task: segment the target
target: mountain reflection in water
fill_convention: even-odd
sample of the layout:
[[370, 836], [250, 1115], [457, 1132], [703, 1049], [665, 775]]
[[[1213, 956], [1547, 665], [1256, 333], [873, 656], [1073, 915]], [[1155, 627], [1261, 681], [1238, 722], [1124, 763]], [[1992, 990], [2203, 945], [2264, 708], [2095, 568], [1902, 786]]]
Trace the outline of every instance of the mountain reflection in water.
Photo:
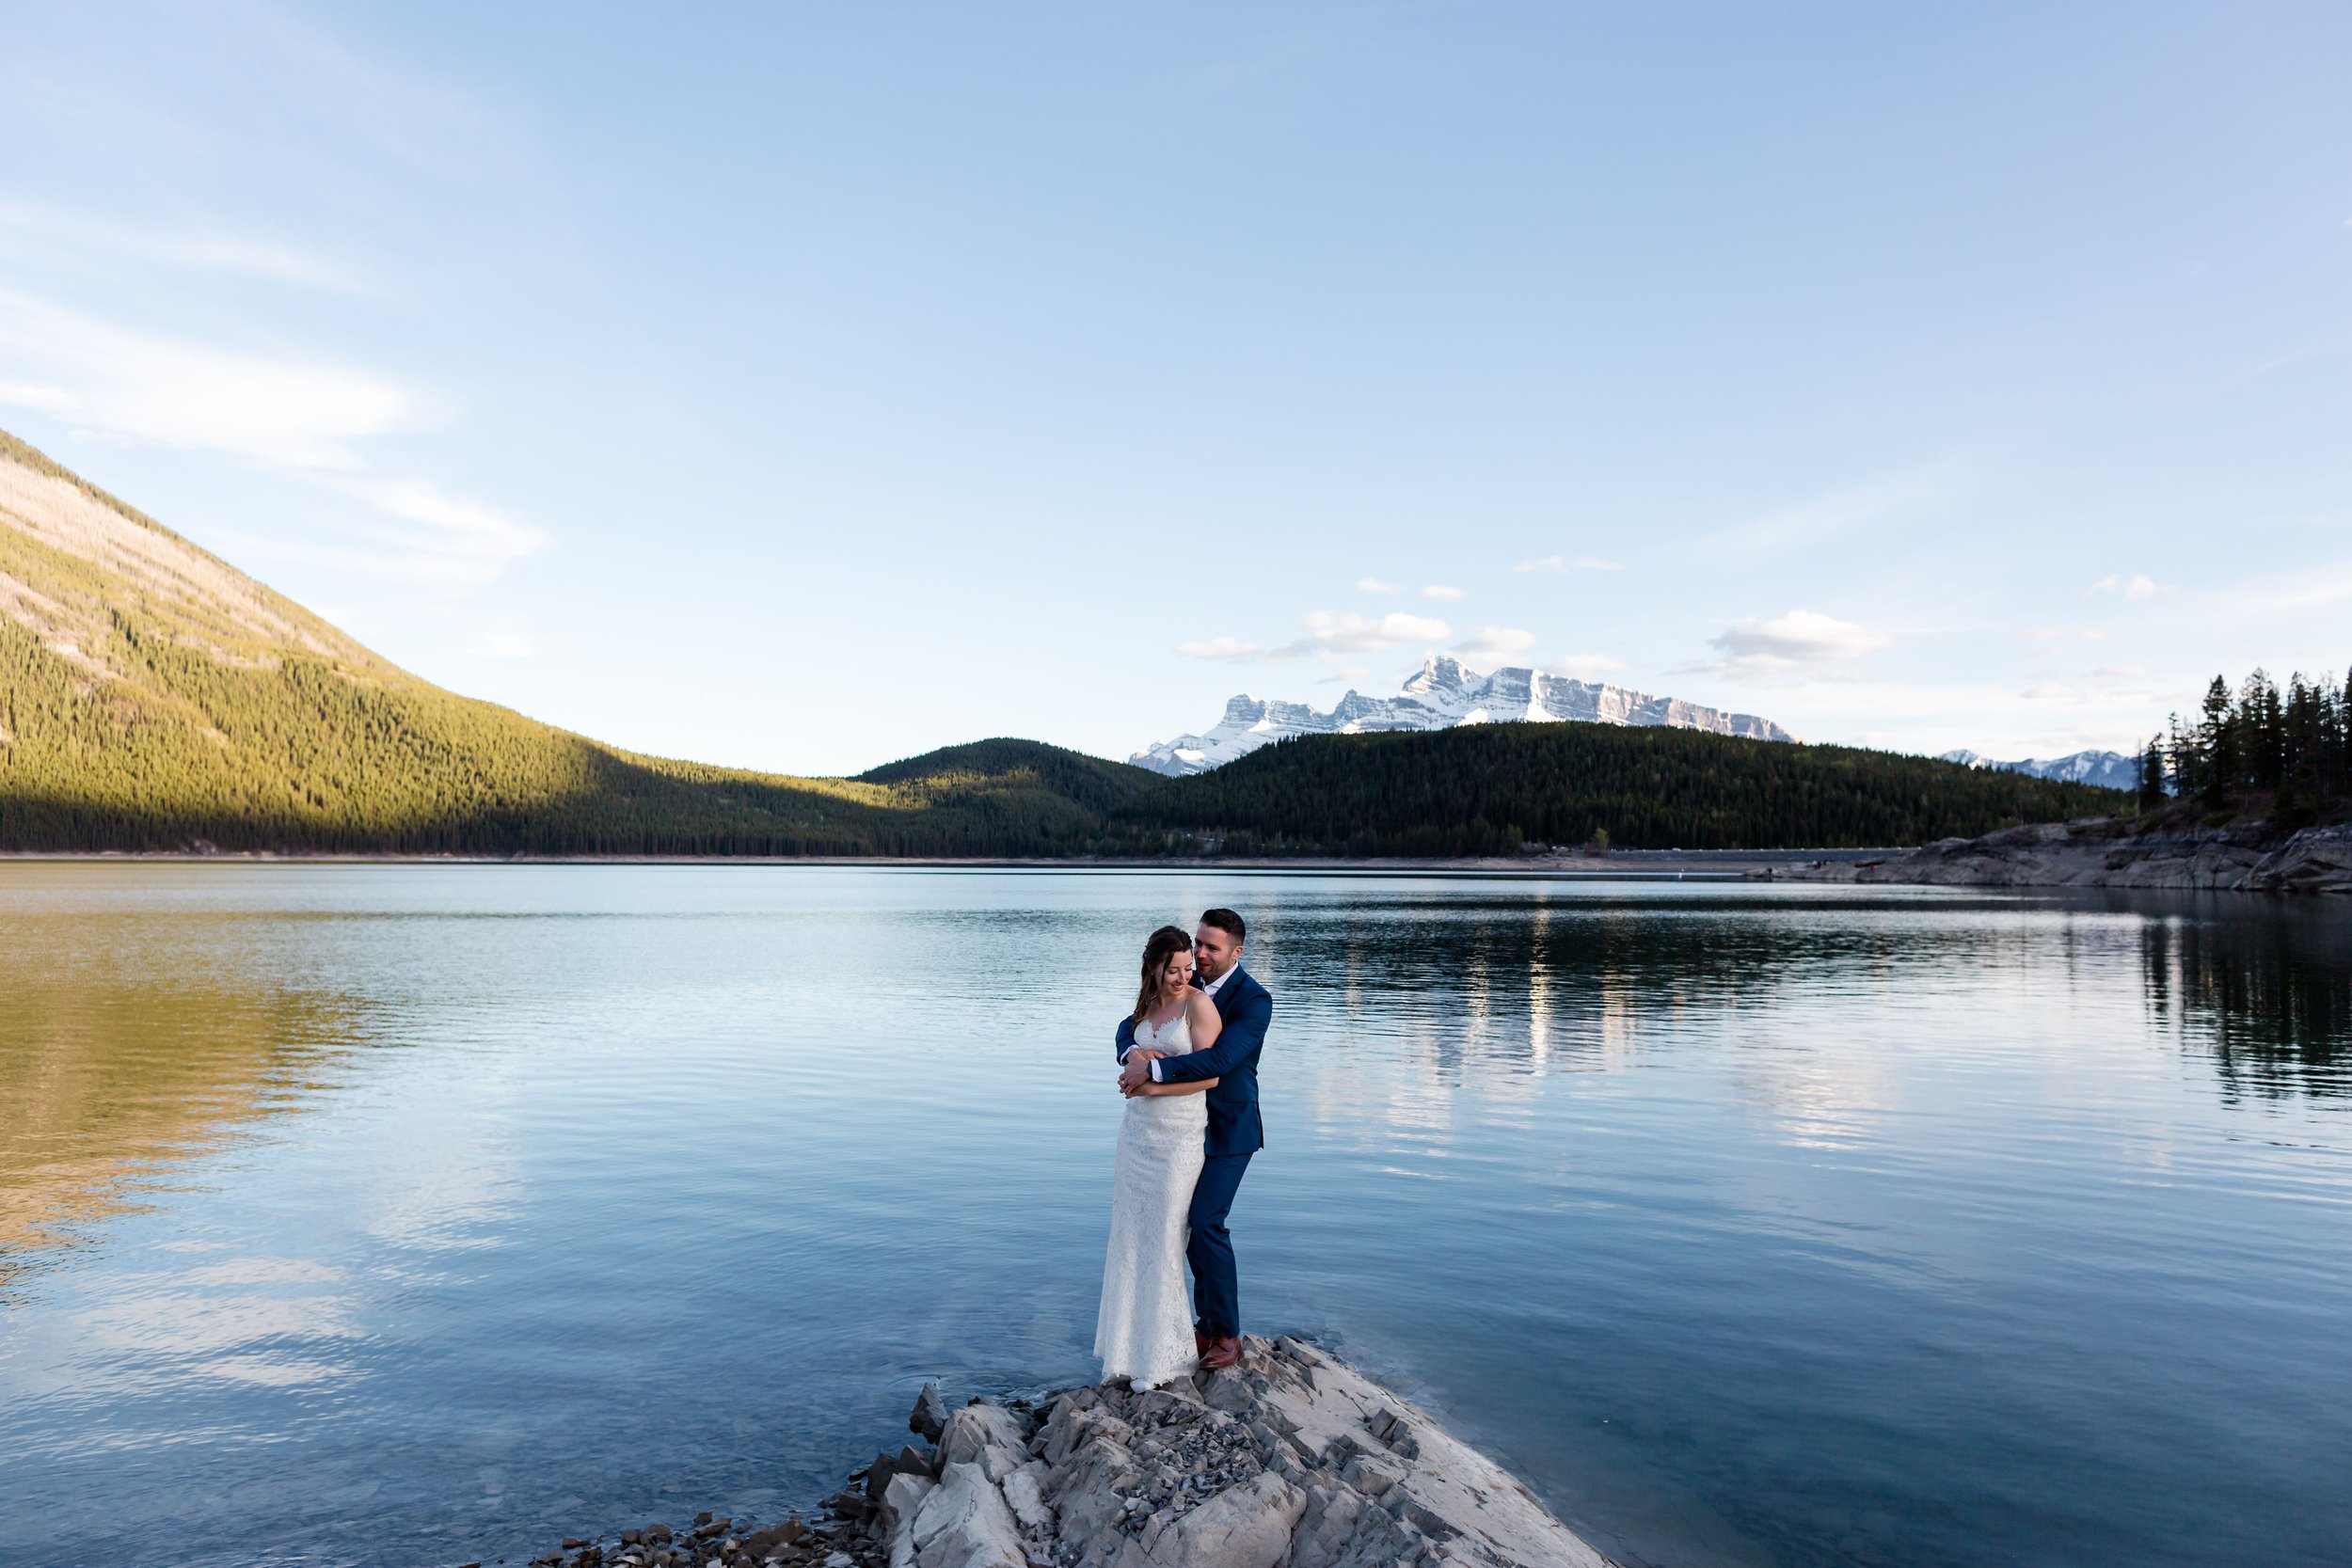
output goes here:
[[191, 1162], [214, 1153], [264, 1117], [298, 1109], [334, 1076], [341, 1056], [361, 1038], [347, 1006], [329, 996], [260, 983], [252, 974], [197, 962], [176, 967], [167, 942], [160, 952], [152, 932], [97, 927], [72, 935], [44, 929], [41, 966], [0, 965], [0, 1307], [16, 1295], [26, 1274], [57, 1262], [73, 1248], [103, 1244], [103, 1222], [143, 1205], [147, 1194], [169, 1187]]

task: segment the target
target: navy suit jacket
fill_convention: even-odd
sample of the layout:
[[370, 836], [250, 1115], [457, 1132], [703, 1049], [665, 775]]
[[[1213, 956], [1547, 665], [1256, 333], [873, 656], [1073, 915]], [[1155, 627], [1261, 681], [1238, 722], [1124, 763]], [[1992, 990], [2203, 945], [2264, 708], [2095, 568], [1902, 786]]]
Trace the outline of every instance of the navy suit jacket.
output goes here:
[[[1272, 1011], [1272, 995], [1244, 970], [1236, 969], [1212, 999], [1223, 1024], [1216, 1042], [1207, 1049], [1161, 1060], [1162, 1082], [1192, 1082], [1215, 1077], [1219, 1082], [1204, 1094], [1208, 1117], [1206, 1154], [1211, 1157], [1250, 1154], [1265, 1146], [1259, 1101], [1258, 1065]], [[1134, 1042], [1132, 1018], [1122, 1019], [1115, 1035], [1116, 1051], [1122, 1064]]]

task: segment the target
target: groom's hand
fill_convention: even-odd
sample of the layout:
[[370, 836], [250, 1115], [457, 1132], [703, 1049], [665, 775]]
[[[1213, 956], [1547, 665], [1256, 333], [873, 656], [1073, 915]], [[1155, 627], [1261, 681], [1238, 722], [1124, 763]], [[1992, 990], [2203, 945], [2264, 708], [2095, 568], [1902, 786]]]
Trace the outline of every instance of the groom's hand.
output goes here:
[[1121, 1094], [1132, 1098], [1142, 1086], [1150, 1082], [1149, 1063], [1162, 1053], [1148, 1048], [1138, 1048], [1131, 1050], [1121, 1067], [1119, 1082]]

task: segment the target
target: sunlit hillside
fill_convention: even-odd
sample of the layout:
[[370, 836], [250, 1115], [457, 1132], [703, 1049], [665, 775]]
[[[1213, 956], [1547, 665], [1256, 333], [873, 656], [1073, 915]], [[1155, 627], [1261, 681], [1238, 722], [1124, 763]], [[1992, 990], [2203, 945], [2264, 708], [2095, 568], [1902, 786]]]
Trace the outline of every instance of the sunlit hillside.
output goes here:
[[312, 614], [5, 433], [0, 433], [0, 849], [169, 849], [204, 840], [224, 849], [508, 853], [786, 854], [1010, 854], [1057, 852], [1091, 833], [1103, 809], [1152, 779], [1142, 771], [1028, 741], [991, 741], [882, 768], [857, 780], [785, 777], [633, 754], [442, 689], [401, 670]]

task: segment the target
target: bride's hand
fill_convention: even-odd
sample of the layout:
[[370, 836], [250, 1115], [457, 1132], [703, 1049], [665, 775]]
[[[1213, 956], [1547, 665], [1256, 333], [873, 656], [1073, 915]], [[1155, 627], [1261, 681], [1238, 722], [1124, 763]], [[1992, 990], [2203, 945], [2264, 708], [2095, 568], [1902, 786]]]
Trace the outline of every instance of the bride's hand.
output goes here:
[[1121, 1094], [1132, 1097], [1142, 1086], [1150, 1083], [1150, 1063], [1164, 1056], [1164, 1053], [1146, 1047], [1136, 1047], [1130, 1050], [1121, 1067], [1118, 1082]]

